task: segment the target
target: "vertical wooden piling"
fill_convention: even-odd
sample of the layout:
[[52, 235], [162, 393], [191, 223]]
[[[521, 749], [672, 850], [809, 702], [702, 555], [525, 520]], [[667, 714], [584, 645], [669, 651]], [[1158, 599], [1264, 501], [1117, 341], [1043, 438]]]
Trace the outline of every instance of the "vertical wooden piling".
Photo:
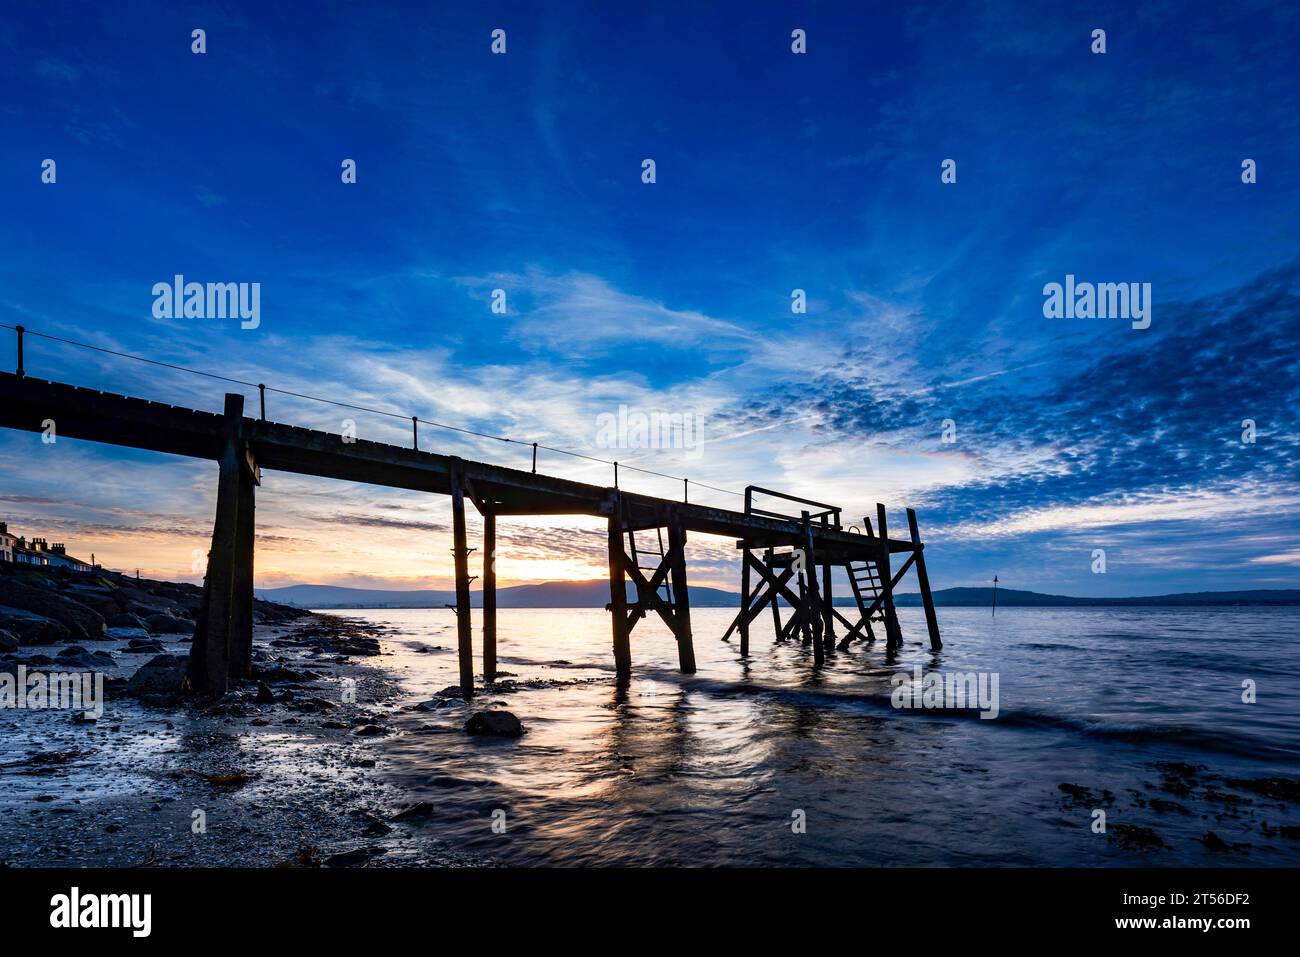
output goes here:
[[[783, 640], [783, 628], [779, 609], [780, 601], [780, 594], [774, 591], [771, 597], [771, 606], [775, 635], [775, 641], [780, 642]], [[765, 552], [765, 564], [770, 573], [772, 569], [773, 548], [768, 547]]]
[[232, 683], [248, 676], [251, 663], [253, 602], [254, 468], [242, 431], [243, 395], [226, 394], [224, 412], [225, 445], [219, 463], [216, 514], [201, 603], [187, 668], [187, 687], [204, 694], [224, 694]]
[[740, 653], [742, 657], [747, 657], [749, 653], [749, 611], [751, 596], [751, 575], [749, 543], [746, 539], [742, 544], [742, 584], [740, 600], [741, 616], [739, 627], [740, 635]]
[[496, 528], [495, 513], [489, 505], [483, 513], [484, 527], [483, 586], [483, 670], [485, 682], [490, 683], [495, 680], [497, 667], [497, 605], [495, 564]]
[[877, 502], [877, 523], [879, 548], [878, 568], [882, 598], [882, 608], [885, 619], [888, 649], [900, 647], [902, 643], [901, 631], [894, 606], [886, 510], [883, 504]]
[[914, 509], [908, 507], [907, 514], [911, 538], [915, 548], [915, 564], [918, 583], [923, 603], [932, 650], [940, 650], [942, 645], [923, 552], [924, 546], [920, 539], [917, 517]]
[[616, 677], [619, 684], [625, 684], [630, 680], [631, 670], [630, 646], [626, 591], [625, 556], [623, 542], [622, 505], [616, 493], [612, 498], [607, 537], [610, 584], [610, 606], [612, 625], [613, 647], [616, 669]]
[[669, 526], [669, 553], [671, 557], [670, 573], [675, 610], [676, 632], [680, 672], [691, 675], [696, 672], [685, 557], [686, 532], [679, 520], [674, 519]]
[[453, 550], [454, 560], [460, 684], [463, 698], [468, 701], [474, 696], [474, 672], [472, 656], [472, 624], [471, 617], [467, 537], [463, 482], [459, 463], [453, 463], [450, 476], [453, 514]]
[[[823, 643], [827, 652], [833, 652], [835, 648], [835, 642], [832, 579], [832, 566], [828, 561], [822, 561], [822, 591], [821, 595], [823, 616]], [[824, 517], [822, 523], [825, 528], [829, 524]]]
[[257, 482], [256, 467], [241, 445], [239, 468], [239, 494], [236, 511], [236, 533], [234, 545], [230, 632], [231, 642], [232, 678], [247, 679], [252, 675], [252, 647], [254, 616], [255, 490]]

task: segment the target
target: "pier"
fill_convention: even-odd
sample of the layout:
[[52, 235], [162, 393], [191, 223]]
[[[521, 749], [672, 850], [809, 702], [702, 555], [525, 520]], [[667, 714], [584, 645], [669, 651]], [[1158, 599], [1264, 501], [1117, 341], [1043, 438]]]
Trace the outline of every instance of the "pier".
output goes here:
[[[858, 523], [845, 522], [840, 508], [753, 486], [746, 488], [743, 512], [687, 501], [688, 485], [679, 501], [545, 475], [529, 471], [268, 421], [263, 407], [256, 418], [245, 414], [243, 394], [228, 392], [222, 412], [195, 410], [26, 376], [20, 335], [18, 372], [0, 374], [0, 427], [41, 433], [52, 419], [60, 436], [213, 461], [218, 472], [214, 525], [200, 612], [190, 656], [188, 683], [195, 692], [218, 694], [251, 675], [255, 500], [266, 471], [279, 471], [449, 496], [452, 507], [460, 688], [467, 699], [474, 695], [474, 637], [470, 603], [471, 550], [466, 527], [466, 501], [483, 516], [481, 674], [491, 684], [497, 673], [495, 572], [493, 565], [498, 517], [588, 515], [606, 520], [613, 658], [619, 682], [628, 681], [632, 671], [631, 634], [639, 620], [656, 613], [675, 637], [681, 672], [696, 671], [685, 546], [691, 534], [731, 537], [741, 553], [741, 591], [738, 611], [722, 640], [738, 636], [740, 655], [748, 656], [755, 623], [765, 611], [772, 617], [775, 640], [809, 644], [818, 664], [855, 641], [876, 641], [874, 624], [882, 628], [888, 650], [903, 643], [893, 596], [903, 576], [914, 568], [923, 603], [930, 647], [941, 647], [916, 514], [907, 508], [907, 538], [891, 538], [884, 505]], [[855, 604], [834, 605], [832, 569], [844, 570]], [[418, 427], [413, 419], [413, 445], [418, 445]]]

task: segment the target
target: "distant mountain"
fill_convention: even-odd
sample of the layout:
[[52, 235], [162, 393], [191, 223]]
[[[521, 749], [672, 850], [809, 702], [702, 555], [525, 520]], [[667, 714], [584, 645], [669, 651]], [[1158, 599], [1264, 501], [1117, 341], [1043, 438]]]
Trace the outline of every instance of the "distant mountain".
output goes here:
[[[294, 606], [318, 609], [341, 608], [441, 608], [456, 602], [453, 590], [381, 590], [304, 584], [257, 590], [258, 597]], [[596, 580], [581, 582], [554, 582], [498, 588], [497, 602], [499, 608], [603, 608], [609, 600], [609, 585], [607, 581]], [[689, 591], [692, 607], [732, 607], [738, 604], [739, 594], [704, 586], [690, 586]], [[482, 593], [475, 589], [471, 594], [471, 607], [479, 608], [482, 604]], [[628, 585], [629, 600], [635, 600], [635, 590]]]
[[[997, 593], [998, 607], [1145, 606], [1267, 605], [1300, 605], [1300, 590], [1260, 590], [1181, 593], [1168, 595], [1121, 598], [1104, 598], [1061, 596], [1012, 589], [998, 588]], [[934, 591], [932, 595], [936, 606], [965, 606], [988, 607], [992, 605], [993, 591], [991, 587], [953, 588]], [[905, 607], [921, 606], [921, 595], [909, 593], [897, 596], [895, 604]]]
[[[999, 607], [1158, 606], [1251, 605], [1300, 605], [1300, 590], [1262, 590], [1184, 593], [1168, 595], [1125, 598], [1093, 598], [1052, 595], [1021, 590], [998, 588], [997, 599]], [[256, 591], [258, 597], [290, 605], [317, 609], [340, 608], [441, 608], [455, 602], [454, 590], [381, 590], [304, 584]], [[606, 581], [554, 582], [498, 588], [498, 606], [502, 608], [603, 608], [609, 599], [609, 586]], [[960, 588], [936, 590], [932, 595], [936, 606], [955, 607], [961, 606], [988, 607], [992, 604], [992, 588]], [[689, 587], [692, 607], [738, 607], [739, 593], [703, 586]], [[918, 607], [921, 603], [919, 593], [897, 594], [895, 603], [901, 607]], [[481, 608], [481, 591], [471, 591], [471, 606]], [[837, 595], [836, 606], [853, 605], [852, 597]], [[635, 592], [629, 584], [629, 599], [635, 599]]]

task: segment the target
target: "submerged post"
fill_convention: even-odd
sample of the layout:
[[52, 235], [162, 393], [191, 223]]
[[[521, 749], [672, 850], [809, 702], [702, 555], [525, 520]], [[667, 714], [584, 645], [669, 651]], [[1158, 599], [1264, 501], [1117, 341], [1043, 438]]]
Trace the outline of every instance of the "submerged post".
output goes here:
[[[834, 652], [836, 645], [836, 639], [834, 629], [834, 613], [832, 583], [832, 567], [829, 561], [823, 561], [822, 566], [822, 594], [821, 592], [823, 619], [823, 639], [826, 652]], [[827, 517], [823, 517], [822, 524], [824, 528], [828, 527]]]
[[877, 525], [879, 536], [878, 568], [882, 595], [882, 609], [884, 613], [887, 638], [887, 650], [901, 646], [902, 642], [901, 630], [897, 618], [893, 597], [892, 578], [886, 512], [884, 504], [877, 503]]
[[455, 461], [450, 473], [453, 511], [454, 560], [460, 684], [463, 698], [470, 701], [474, 694], [474, 673], [472, 657], [472, 640], [468, 562], [468, 554], [464, 494], [460, 463]]
[[485, 683], [490, 683], [495, 680], [497, 660], [496, 581], [495, 564], [496, 530], [495, 513], [489, 505], [483, 514], [484, 524], [483, 589], [483, 670]]
[[610, 607], [612, 624], [613, 646], [618, 684], [626, 684], [630, 679], [631, 670], [629, 630], [627, 610], [625, 563], [625, 556], [623, 544], [622, 507], [619, 495], [615, 492], [611, 497], [607, 540], [610, 583]]
[[907, 514], [911, 536], [915, 549], [915, 566], [926, 618], [928, 631], [932, 650], [940, 650], [942, 645], [923, 552], [924, 546], [920, 539], [917, 517], [914, 509], [908, 507]]
[[232, 683], [250, 676], [253, 605], [254, 502], [257, 471], [243, 435], [243, 395], [227, 393], [224, 408], [226, 440], [219, 463], [216, 515], [202, 598], [185, 678], [189, 689], [206, 694], [223, 694]]
[[[771, 598], [771, 608], [775, 634], [775, 641], [779, 643], [784, 640], [783, 625], [781, 619], [779, 607], [780, 601], [780, 593], [773, 592]], [[773, 570], [773, 549], [769, 547], [765, 550], [764, 563], [769, 573]]]
[[749, 653], [749, 610], [751, 594], [750, 588], [751, 572], [750, 564], [751, 560], [749, 548], [749, 541], [742, 541], [742, 585], [740, 599], [741, 616], [739, 625], [740, 639], [740, 653], [742, 657], [747, 657]]
[[678, 647], [679, 668], [682, 673], [693, 674], [696, 670], [690, 614], [690, 607], [685, 558], [686, 532], [679, 519], [674, 518], [669, 526], [669, 553], [671, 557], [670, 571], [675, 609], [675, 630]]

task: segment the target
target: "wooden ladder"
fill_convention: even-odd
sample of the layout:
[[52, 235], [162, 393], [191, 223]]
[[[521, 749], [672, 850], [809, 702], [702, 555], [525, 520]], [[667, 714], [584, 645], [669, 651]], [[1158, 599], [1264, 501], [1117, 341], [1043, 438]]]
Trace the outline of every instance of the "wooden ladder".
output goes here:
[[[627, 531], [630, 555], [636, 568], [650, 577], [656, 573], [667, 554], [664, 545], [662, 527], [656, 527], [656, 551], [647, 550], [643, 552], [638, 552], [635, 530], [631, 529]], [[666, 576], [659, 587], [658, 594], [671, 607], [675, 607], [670, 576]], [[642, 554], [652, 559], [653, 563], [649, 566], [640, 564]], [[643, 618], [647, 609], [640, 607], [639, 594], [636, 604]]]
[[847, 566], [848, 576], [861, 616], [871, 621], [883, 621], [883, 615], [878, 607], [874, 617], [868, 617], [868, 611], [877, 601], [881, 593], [880, 580], [876, 564], [868, 561], [852, 562]]

